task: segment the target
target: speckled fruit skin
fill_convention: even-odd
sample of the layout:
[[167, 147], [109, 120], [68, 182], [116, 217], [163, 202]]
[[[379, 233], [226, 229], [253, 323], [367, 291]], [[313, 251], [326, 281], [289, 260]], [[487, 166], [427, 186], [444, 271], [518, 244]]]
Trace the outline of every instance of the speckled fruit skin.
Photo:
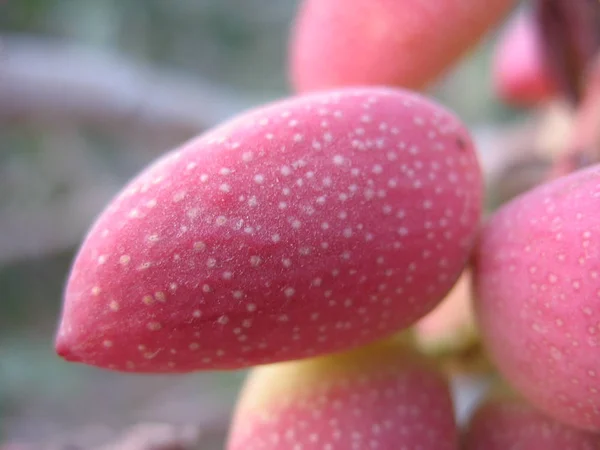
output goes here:
[[483, 229], [475, 253], [474, 277], [476, 297], [475, 308], [479, 328], [489, 353], [507, 379], [532, 403], [563, 422], [589, 430], [600, 430], [600, 222], [598, 214], [600, 203], [600, 166], [594, 166], [541, 186], [517, 198], [497, 211]]
[[384, 85], [418, 89], [424, 88], [445, 71], [473, 46], [488, 29], [499, 21], [515, 2], [514, 0], [454, 0], [434, 1], [391, 0], [345, 0], [303, 0], [291, 33], [289, 48], [289, 74], [293, 88], [298, 92], [304, 92], [356, 85]]
[[291, 98], [247, 112], [165, 156], [134, 179], [98, 218], [77, 255], [66, 289], [64, 309], [56, 343], [57, 352], [66, 359], [117, 370], [141, 372], [182, 372], [205, 369], [230, 369], [313, 356], [368, 343], [406, 327], [431, 310], [455, 283], [471, 252], [480, 220], [481, 174], [469, 134], [452, 114], [422, 97], [404, 91], [373, 87], [350, 89]]
[[517, 106], [532, 106], [552, 99], [557, 93], [556, 84], [550, 72], [546, 67], [543, 58], [543, 50], [538, 28], [531, 11], [523, 11], [513, 18], [508, 24], [500, 38], [494, 53], [493, 68], [493, 87], [499, 98], [507, 103]]
[[358, 450], [367, 449], [390, 450], [416, 449], [427, 450], [458, 450], [458, 435], [448, 383], [438, 371], [411, 354], [402, 345], [389, 341], [346, 353], [296, 362], [289, 362], [256, 368], [250, 374], [243, 389], [232, 421], [227, 450], [290, 450], [295, 449]]
[[464, 441], [464, 450], [600, 450], [600, 434], [593, 433], [572, 428], [544, 415], [522, 400], [511, 398], [494, 398], [483, 403], [476, 411], [469, 424]]

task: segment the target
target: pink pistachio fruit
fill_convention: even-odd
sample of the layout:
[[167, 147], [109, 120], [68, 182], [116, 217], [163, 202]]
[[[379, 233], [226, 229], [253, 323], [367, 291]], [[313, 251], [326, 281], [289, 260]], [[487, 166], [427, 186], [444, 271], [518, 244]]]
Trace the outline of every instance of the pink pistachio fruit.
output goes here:
[[455, 0], [433, 1], [387, 0], [303, 0], [291, 34], [289, 70], [292, 84], [296, 91], [303, 92], [355, 85], [381, 85], [400, 86], [412, 89], [422, 89], [437, 78], [471, 48], [476, 45], [479, 39], [508, 12], [515, 0]]
[[382, 88], [356, 88], [286, 99], [248, 112], [190, 142], [151, 165], [123, 190], [94, 224], [76, 258], [68, 283], [62, 319], [56, 343], [57, 352], [68, 360], [124, 371], [153, 372], [181, 372], [204, 369], [233, 369], [265, 363], [309, 357], [368, 343], [408, 326], [435, 307], [457, 280], [470, 255], [479, 223], [482, 191], [480, 169], [468, 132], [454, 116], [430, 100], [404, 91]]
[[367, 449], [390, 450], [412, 449], [431, 450], [458, 450], [458, 435], [448, 383], [439, 372], [413, 355], [397, 342], [389, 341], [346, 353], [301, 361], [280, 363], [253, 369], [242, 391], [231, 425], [227, 450], [291, 450], [295, 449], [360, 450]]
[[432, 311], [416, 323], [414, 327], [414, 334], [417, 345], [424, 353], [435, 355], [456, 352], [466, 349], [477, 342], [478, 337], [472, 310], [471, 277], [470, 270], [466, 269], [452, 289], [440, 304]]
[[539, 30], [532, 13], [529, 11], [520, 13], [510, 21], [500, 38], [494, 54], [493, 69], [493, 82], [494, 88], [499, 98], [509, 104], [520, 106], [531, 106], [552, 99], [557, 93], [556, 84], [543, 59], [543, 51]]
[[572, 428], [544, 415], [522, 400], [511, 398], [492, 398], [483, 403], [476, 411], [470, 422], [464, 441], [464, 450], [600, 450], [600, 434], [593, 433]]
[[474, 278], [476, 293], [475, 311], [482, 336], [492, 358], [506, 377], [528, 400], [548, 414], [572, 426], [600, 431], [600, 255], [600, 223], [598, 212], [600, 201], [600, 164], [545, 184], [515, 199], [498, 210], [483, 229], [475, 254]]

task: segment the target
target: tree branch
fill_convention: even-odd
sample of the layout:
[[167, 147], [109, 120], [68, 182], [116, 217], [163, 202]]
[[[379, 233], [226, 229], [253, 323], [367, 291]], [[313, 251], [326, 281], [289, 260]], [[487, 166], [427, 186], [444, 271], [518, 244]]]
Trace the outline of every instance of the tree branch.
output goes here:
[[59, 200], [52, 201], [42, 207], [12, 208], [4, 208], [0, 215], [0, 265], [36, 258], [54, 253], [61, 252], [74, 247], [83, 238], [85, 231], [110, 199], [119, 189], [115, 186], [105, 185], [90, 187], [77, 192], [73, 192]]
[[83, 123], [108, 127], [112, 130], [147, 132], [164, 132], [193, 135], [252, 105], [251, 100], [215, 83], [168, 70], [134, 63], [126, 57], [102, 53], [66, 41], [49, 38], [18, 35], [0, 35], [0, 124], [15, 121]]

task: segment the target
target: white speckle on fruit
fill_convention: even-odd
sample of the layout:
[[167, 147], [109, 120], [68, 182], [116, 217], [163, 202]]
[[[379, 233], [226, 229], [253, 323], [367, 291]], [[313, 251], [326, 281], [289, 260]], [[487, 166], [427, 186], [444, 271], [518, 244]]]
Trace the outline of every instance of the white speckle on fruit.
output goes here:
[[147, 323], [147, 329], [151, 331], [157, 331], [161, 329], [162, 327], [162, 326], [159, 322], [153, 321]]
[[333, 158], [333, 162], [336, 166], [340, 166], [344, 164], [345, 158], [341, 155], [335, 155]]
[[228, 323], [229, 323], [229, 318], [225, 315], [221, 316], [220, 316], [217, 321], [221, 324], [224, 325]]
[[197, 218], [200, 212], [199, 208], [191, 208], [186, 211], [186, 213], [187, 217], [191, 219]]
[[172, 200], [175, 203], [181, 202], [185, 197], [186, 196], [186, 192], [184, 191], [179, 191], [173, 195]]
[[193, 245], [194, 250], [198, 251], [202, 251], [206, 250], [206, 244], [202, 241], [195, 241]]

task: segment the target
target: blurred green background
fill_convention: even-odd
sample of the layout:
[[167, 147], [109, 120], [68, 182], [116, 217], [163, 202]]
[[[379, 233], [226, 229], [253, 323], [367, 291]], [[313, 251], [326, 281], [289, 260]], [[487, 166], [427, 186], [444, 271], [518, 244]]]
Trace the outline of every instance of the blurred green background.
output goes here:
[[[204, 434], [203, 449], [220, 449], [227, 422], [243, 373], [214, 373], [172, 377], [142, 377], [110, 373], [65, 363], [53, 355], [52, 340], [60, 309], [61, 293], [73, 254], [95, 215], [131, 176], [163, 152], [241, 110], [287, 94], [286, 51], [289, 30], [298, 2], [293, 0], [0, 0], [0, 439], [36, 443], [32, 448], [95, 448], [135, 422], [159, 422], [200, 425]], [[494, 32], [438, 84], [432, 94], [454, 110], [476, 130], [495, 127], [517, 116], [496, 100], [490, 88], [490, 58], [495, 36]]]

